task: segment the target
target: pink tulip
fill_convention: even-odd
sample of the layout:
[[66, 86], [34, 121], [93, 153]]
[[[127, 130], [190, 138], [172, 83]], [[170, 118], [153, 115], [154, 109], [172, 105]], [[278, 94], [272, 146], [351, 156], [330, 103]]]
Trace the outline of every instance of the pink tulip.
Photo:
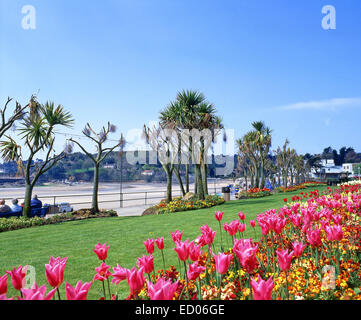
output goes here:
[[133, 267], [132, 269], [127, 271], [127, 275], [128, 283], [130, 289], [130, 293], [132, 294], [136, 294], [140, 292], [144, 286], [145, 279], [144, 276], [144, 269], [142, 268], [141, 267], [138, 271], [137, 268]]
[[13, 286], [16, 290], [20, 290], [24, 287], [25, 283], [25, 278], [28, 265], [24, 267], [20, 266], [16, 269], [14, 267], [12, 271], [6, 271], [7, 273], [11, 275], [11, 281]]
[[44, 285], [40, 287], [35, 282], [32, 288], [33, 289], [29, 289], [23, 288], [21, 290], [22, 295], [23, 293], [23, 298], [18, 298], [21, 300], [51, 300], [56, 292], [57, 288], [52, 289], [47, 295], [45, 294], [46, 290], [46, 286]]
[[186, 242], [182, 242], [180, 241], [176, 243], [176, 248], [173, 249], [177, 252], [178, 255], [178, 258], [182, 261], [187, 261], [189, 257], [189, 249], [190, 243], [189, 245], [188, 240], [184, 241]]
[[307, 233], [307, 239], [310, 244], [315, 247], [319, 247], [322, 243], [320, 232], [320, 230], [318, 229], [309, 229]]
[[208, 225], [204, 225], [199, 229], [201, 229], [202, 237], [202, 241], [203, 245], [210, 245], [213, 243], [216, 233], [216, 231], [213, 231]]
[[327, 237], [329, 241], [339, 241], [343, 239], [343, 235], [344, 235], [341, 225], [334, 225], [332, 226], [326, 226], [326, 229], [325, 229]]
[[107, 259], [107, 253], [110, 247], [111, 246], [106, 246], [107, 243], [101, 244], [99, 243], [95, 245], [95, 249], [92, 250], [97, 254], [99, 260], [104, 261]]
[[171, 280], [166, 280], [162, 278], [160, 278], [155, 285], [151, 282], [147, 281], [148, 293], [150, 300], [173, 300], [174, 294], [176, 291], [178, 287], [178, 281], [176, 281], [173, 285]]
[[241, 239], [239, 240], [235, 239], [235, 244], [234, 242], [233, 250], [241, 264], [244, 269], [249, 273], [250, 273], [254, 270], [258, 263], [258, 261], [256, 257], [256, 253], [258, 249], [258, 245], [253, 246], [252, 239]]
[[246, 224], [240, 223], [239, 222], [238, 229], [240, 233], [243, 233], [244, 232], [246, 228]]
[[85, 282], [83, 285], [82, 281], [78, 281], [74, 289], [67, 281], [65, 287], [67, 300], [85, 300], [87, 299], [87, 295], [93, 282]]
[[45, 272], [48, 283], [54, 288], [59, 287], [59, 286], [63, 281], [64, 272], [66, 265], [67, 260], [68, 258], [67, 257], [63, 258], [58, 257], [56, 258], [51, 257], [48, 264], [45, 265]]
[[254, 228], [255, 228], [255, 220], [251, 220], [250, 223], [251, 227]]
[[215, 217], [217, 221], [221, 221], [223, 217], [224, 212], [216, 211], [215, 213]]
[[146, 250], [148, 254], [152, 254], [154, 251], [154, 243], [155, 243], [154, 239], [150, 238], [152, 239], [147, 239], [144, 243], [144, 244], [146, 248]]
[[292, 260], [293, 254], [294, 253], [293, 251], [289, 253], [288, 254], [288, 250], [278, 250], [280, 251], [276, 251], [278, 257], [278, 261], [279, 265], [282, 270], [287, 272], [290, 268]]
[[238, 215], [240, 220], [244, 221], [245, 219], [245, 213], [243, 212], [239, 212]]
[[155, 241], [155, 242], [159, 250], [163, 250], [164, 248], [164, 237], [159, 238], [158, 236], [156, 240]]
[[177, 229], [174, 233], [172, 232], [171, 231], [171, 236], [174, 243], [178, 243], [176, 242], [181, 241], [183, 233], [184, 232], [182, 232], [178, 230]]
[[150, 254], [149, 256], [142, 255], [144, 256], [141, 258], [137, 258], [137, 264], [138, 268], [139, 268], [143, 267], [144, 271], [146, 274], [150, 274], [154, 269], [154, 256]]
[[302, 254], [304, 249], [305, 249], [306, 245], [305, 245], [301, 242], [296, 241], [292, 243], [294, 255], [296, 257], [301, 257]]
[[189, 258], [193, 261], [198, 261], [198, 260], [202, 254], [201, 245], [195, 245], [193, 241], [192, 241], [189, 246]]
[[113, 278], [111, 283], [118, 284], [122, 281], [128, 278], [127, 277], [128, 270], [125, 268], [120, 267], [118, 263], [117, 266], [118, 267], [113, 267], [113, 269], [114, 273], [111, 274]]
[[228, 232], [230, 236], [234, 236], [237, 233], [239, 224], [239, 220], [235, 220], [230, 223], [231, 224], [225, 223], [223, 226], [224, 230]]
[[96, 268], [96, 273], [93, 280], [95, 281], [98, 280], [103, 282], [104, 281], [108, 279], [111, 274], [109, 271], [110, 266], [105, 264], [104, 262], [103, 262], [100, 267]]
[[261, 278], [259, 274], [258, 277], [258, 281], [251, 279], [251, 286], [253, 290], [253, 296], [254, 300], [271, 300], [272, 298], [272, 291], [274, 287], [274, 283], [271, 276], [267, 281], [266, 281]]
[[0, 295], [8, 293], [7, 292], [7, 285], [8, 275], [6, 274], [1, 277], [0, 278]]
[[189, 269], [188, 267], [187, 275], [189, 280], [196, 280], [199, 276], [199, 275], [205, 271], [205, 267], [201, 266], [198, 265], [198, 262], [196, 262], [192, 264], [189, 264]]
[[217, 255], [213, 254], [213, 256], [215, 260], [216, 271], [220, 274], [225, 274], [228, 270], [232, 257], [232, 255], [228, 254], [220, 253]]

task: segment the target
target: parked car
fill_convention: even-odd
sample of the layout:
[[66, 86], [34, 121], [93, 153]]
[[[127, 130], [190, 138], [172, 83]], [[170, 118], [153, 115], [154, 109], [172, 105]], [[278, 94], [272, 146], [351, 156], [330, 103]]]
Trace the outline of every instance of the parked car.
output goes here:
[[68, 212], [72, 212], [73, 210], [73, 209], [70, 205], [69, 203], [60, 203], [59, 206], [59, 212], [64, 213]]

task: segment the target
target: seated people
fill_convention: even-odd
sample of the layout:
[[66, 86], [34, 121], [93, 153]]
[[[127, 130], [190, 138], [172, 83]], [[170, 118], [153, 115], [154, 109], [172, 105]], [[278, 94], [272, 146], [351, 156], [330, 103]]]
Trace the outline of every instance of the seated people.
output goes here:
[[5, 204], [5, 200], [3, 199], [1, 200], [0, 201], [0, 213], [7, 213], [11, 212], [11, 208], [9, 206]]
[[18, 203], [18, 199], [13, 199], [12, 202], [13, 205], [11, 209], [13, 211], [11, 212], [17, 213], [21, 213], [23, 209]]
[[37, 195], [34, 195], [32, 200], [31, 201], [30, 206], [31, 204], [31, 208], [42, 208], [42, 202], [39, 200]]

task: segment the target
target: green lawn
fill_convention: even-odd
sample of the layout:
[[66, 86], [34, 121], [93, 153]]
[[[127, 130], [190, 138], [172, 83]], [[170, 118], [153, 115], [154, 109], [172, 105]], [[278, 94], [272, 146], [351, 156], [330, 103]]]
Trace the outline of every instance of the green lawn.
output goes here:
[[[183, 240], [188, 238], [192, 240], [201, 234], [199, 228], [204, 224], [208, 224], [214, 229], [218, 231], [218, 223], [214, 218], [214, 211], [225, 211], [223, 222], [228, 222], [237, 218], [238, 212], [244, 211], [246, 215], [247, 228], [246, 237], [254, 237], [253, 231], [248, 224], [250, 220], [255, 219], [256, 215], [268, 209], [281, 207], [286, 196], [289, 200], [295, 193], [282, 193], [263, 198], [231, 201], [219, 206], [205, 209], [155, 216], [102, 218], [56, 224], [0, 233], [1, 248], [0, 255], [0, 275], [10, 268], [28, 264], [34, 266], [36, 270], [36, 279], [39, 284], [47, 283], [45, 276], [45, 265], [51, 256], [69, 256], [64, 279], [74, 286], [78, 280], [90, 281], [95, 273], [95, 267], [101, 265], [92, 251], [94, 244], [107, 242], [110, 246], [107, 263], [113, 267], [118, 263], [123, 267], [131, 268], [136, 265], [136, 258], [146, 253], [143, 241], [148, 237], [164, 236], [166, 265], [172, 265], [178, 266], [177, 254], [173, 251], [174, 246], [169, 232], [178, 229], [184, 231]], [[112, 286], [112, 292], [118, 291], [123, 298], [129, 293], [128, 285], [124, 282], [117, 286]], [[98, 298], [102, 288], [99, 282], [93, 285], [88, 297], [93, 299]], [[162, 260], [160, 252], [157, 248], [154, 253], [156, 270], [162, 268]], [[219, 237], [216, 236], [215, 243], [219, 244]], [[320, 192], [326, 187], [319, 187]], [[62, 292], [64, 296], [64, 288]]]

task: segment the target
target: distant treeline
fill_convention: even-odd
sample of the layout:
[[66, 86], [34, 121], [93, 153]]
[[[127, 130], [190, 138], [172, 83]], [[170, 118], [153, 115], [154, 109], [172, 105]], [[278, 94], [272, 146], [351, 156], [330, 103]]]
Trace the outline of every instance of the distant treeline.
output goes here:
[[[89, 158], [83, 153], [77, 152], [72, 154], [69, 154], [41, 177], [41, 182], [61, 181], [65, 180], [72, 181], [84, 181], [89, 182], [93, 180], [93, 164]], [[124, 151], [122, 163], [122, 177], [123, 181], [130, 181], [145, 180], [149, 182], [162, 182], [166, 181], [166, 175], [160, 163], [155, 165], [143, 164], [129, 164], [126, 159], [126, 153]], [[324, 149], [322, 153], [313, 155], [320, 159], [333, 159], [336, 165], [341, 165], [344, 163], [361, 163], [361, 153], [357, 153], [353, 148], [349, 148], [343, 147], [338, 151], [330, 147]], [[100, 170], [100, 181], [105, 182], [119, 182], [121, 177], [120, 172], [121, 163], [119, 153], [113, 152], [107, 158]], [[16, 161], [0, 164], [0, 168], [5, 176], [15, 177], [18, 171]], [[213, 156], [212, 162], [209, 166], [209, 177], [216, 177], [215, 174], [216, 163], [220, 163], [219, 161], [215, 161]], [[234, 155], [234, 167], [236, 170], [237, 164], [237, 159], [238, 155]], [[153, 175], [141, 175], [147, 170], [152, 171]], [[42, 159], [37, 159], [36, 162], [41, 163]], [[234, 173], [230, 177], [234, 177], [238, 175]]]

